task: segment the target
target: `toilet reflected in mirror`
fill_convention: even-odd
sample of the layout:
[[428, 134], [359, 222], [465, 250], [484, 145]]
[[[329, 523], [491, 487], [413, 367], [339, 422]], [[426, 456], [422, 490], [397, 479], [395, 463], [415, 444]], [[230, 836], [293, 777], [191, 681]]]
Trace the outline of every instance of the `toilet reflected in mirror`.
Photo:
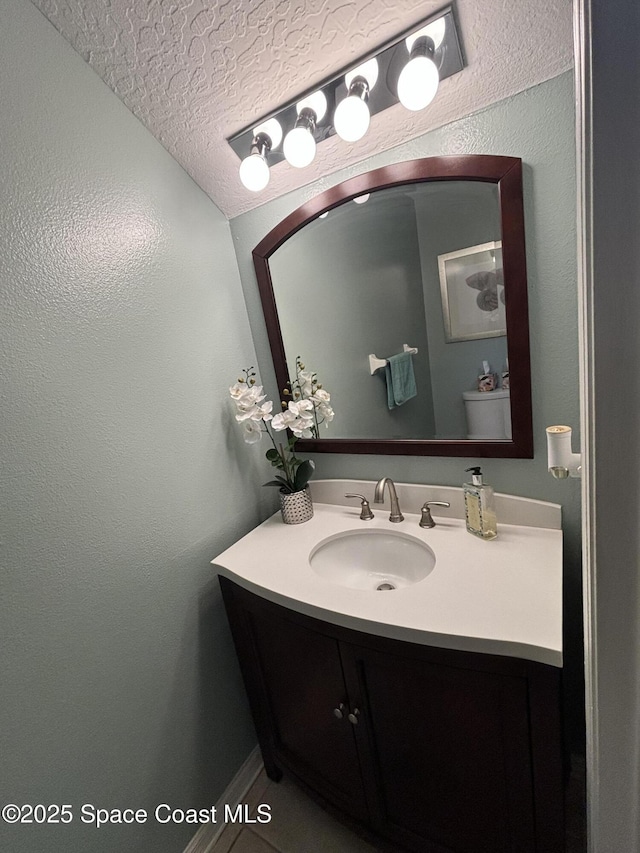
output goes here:
[[463, 392], [463, 396], [467, 428], [467, 440], [511, 440], [512, 436], [510, 400], [510, 391], [506, 389], [499, 389], [491, 391], [469, 391]]

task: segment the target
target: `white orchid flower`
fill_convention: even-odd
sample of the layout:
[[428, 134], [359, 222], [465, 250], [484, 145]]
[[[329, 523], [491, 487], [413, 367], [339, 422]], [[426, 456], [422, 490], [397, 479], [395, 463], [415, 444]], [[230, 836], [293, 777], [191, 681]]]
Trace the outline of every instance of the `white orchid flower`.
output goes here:
[[311, 398], [313, 402], [318, 404], [327, 403], [330, 401], [330, 394], [323, 389], [316, 389], [315, 393], [313, 394]]
[[247, 389], [247, 385], [244, 383], [235, 383], [234, 385], [229, 387], [229, 392], [233, 400], [235, 400], [243, 396]]
[[288, 407], [288, 411], [292, 412], [295, 417], [308, 418], [312, 418], [312, 414], [314, 407], [312, 402], [307, 399], [302, 399], [296, 402], [289, 402]]
[[287, 427], [284, 423], [283, 415], [281, 413], [277, 413], [273, 418], [271, 422], [271, 425], [274, 431], [281, 431]]
[[270, 423], [275, 431], [280, 431], [287, 429], [295, 422], [296, 418], [294, 414], [288, 409], [275, 415]]
[[248, 420], [243, 425], [243, 436], [245, 443], [254, 444], [260, 441], [262, 437], [262, 430], [258, 424], [258, 423], [252, 420]]
[[291, 430], [297, 438], [314, 438], [314, 431], [312, 427], [299, 422], [291, 426]]
[[237, 407], [239, 411], [246, 411], [264, 400], [266, 395], [262, 394], [262, 386], [254, 386], [234, 398]]
[[334, 416], [334, 411], [330, 405], [323, 404], [317, 407], [317, 411], [320, 418], [325, 422], [325, 426], [328, 427], [328, 423], [333, 420]]
[[244, 422], [250, 420], [255, 422], [264, 421], [270, 421], [272, 418], [271, 412], [273, 405], [272, 401], [268, 401], [259, 406], [254, 404], [244, 409], [239, 409], [239, 410], [235, 417], [238, 422]]
[[273, 406], [273, 401], [267, 401], [260, 406], [256, 407], [258, 417], [253, 416], [253, 420], [261, 419], [265, 421], [269, 421], [273, 418], [271, 413]]
[[289, 428], [297, 437], [303, 437], [308, 438], [313, 436], [314, 415], [313, 414], [314, 408], [312, 403], [308, 400], [302, 400], [295, 402], [289, 402], [288, 407], [281, 413], [275, 415], [272, 421], [272, 427], [277, 431]]
[[288, 408], [284, 414], [284, 419], [295, 436], [299, 438], [314, 438], [315, 419], [313, 403], [308, 399], [303, 399], [298, 401], [289, 403]]
[[[274, 416], [271, 422], [271, 426], [276, 430], [290, 429], [291, 427], [298, 419], [297, 413], [290, 408], [288, 408]], [[289, 406], [291, 406], [290, 402]]]
[[313, 373], [309, 371], [303, 370], [298, 373], [298, 381], [303, 397], [310, 397], [313, 393]]
[[234, 400], [245, 399], [255, 400], [261, 397], [262, 393], [262, 386], [252, 385], [245, 383], [236, 383], [232, 386], [230, 386], [229, 391], [231, 396]]
[[244, 422], [249, 420], [256, 421], [261, 420], [260, 409], [254, 405], [249, 408], [245, 410], [239, 410], [235, 417], [238, 422]]

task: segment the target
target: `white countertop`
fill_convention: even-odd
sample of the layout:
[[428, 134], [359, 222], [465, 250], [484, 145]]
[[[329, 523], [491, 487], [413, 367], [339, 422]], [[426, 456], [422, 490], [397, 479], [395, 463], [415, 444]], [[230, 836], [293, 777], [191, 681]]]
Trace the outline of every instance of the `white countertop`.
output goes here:
[[[405, 522], [390, 524], [387, 512], [379, 510], [372, 521], [359, 520], [359, 508], [314, 503], [314, 516], [309, 522], [285, 526], [278, 512], [212, 561], [220, 574], [266, 599], [331, 623], [377, 635], [438, 647], [510, 656], [562, 667], [562, 532], [552, 528], [499, 524], [496, 540], [484, 541], [468, 533], [462, 520], [433, 515], [438, 524], [432, 530], [418, 527], [419, 515], [405, 512]], [[309, 554], [317, 543], [337, 533], [352, 530], [361, 531], [374, 528], [406, 533], [427, 543], [436, 555], [435, 569], [423, 580], [413, 585], [386, 592], [353, 589], [337, 585], [315, 574], [309, 563]]]

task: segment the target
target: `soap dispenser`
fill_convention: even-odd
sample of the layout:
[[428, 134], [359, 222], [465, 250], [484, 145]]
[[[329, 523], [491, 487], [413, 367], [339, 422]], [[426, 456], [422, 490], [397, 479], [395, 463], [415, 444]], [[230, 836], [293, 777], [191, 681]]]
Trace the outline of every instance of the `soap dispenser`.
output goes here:
[[465, 470], [472, 473], [471, 483], [464, 483], [463, 488], [467, 531], [487, 541], [497, 537], [497, 526], [494, 502], [494, 493], [492, 487], [483, 484], [481, 468], [476, 466]]

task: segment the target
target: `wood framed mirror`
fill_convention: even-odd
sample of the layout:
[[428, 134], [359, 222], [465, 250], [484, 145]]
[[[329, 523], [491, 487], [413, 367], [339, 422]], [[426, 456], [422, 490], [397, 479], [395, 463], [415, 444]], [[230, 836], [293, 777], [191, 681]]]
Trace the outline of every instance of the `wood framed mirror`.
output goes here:
[[[533, 458], [533, 445], [528, 311], [521, 159], [503, 156], [469, 155], [425, 158], [391, 165], [351, 178], [308, 201], [277, 225], [252, 252], [279, 390], [294, 377], [298, 355], [330, 394], [335, 416], [323, 438], [299, 439], [296, 447], [303, 452]], [[406, 348], [413, 349], [412, 362], [417, 394], [402, 405], [393, 406], [387, 390], [386, 360]], [[477, 394], [478, 377], [486, 361], [497, 378], [495, 390]]]

